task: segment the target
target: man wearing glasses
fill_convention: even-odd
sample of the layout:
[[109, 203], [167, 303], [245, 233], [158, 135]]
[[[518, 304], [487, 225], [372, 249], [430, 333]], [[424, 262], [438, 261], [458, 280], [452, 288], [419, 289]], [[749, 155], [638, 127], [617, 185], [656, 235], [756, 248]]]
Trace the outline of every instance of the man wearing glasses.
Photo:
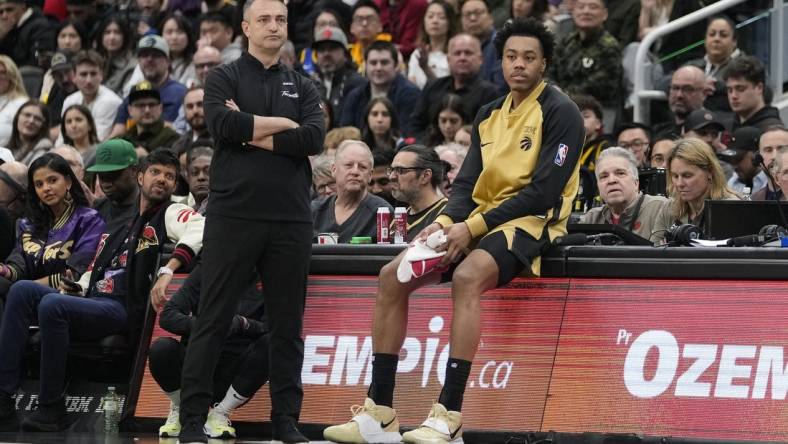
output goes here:
[[637, 161], [637, 168], [644, 168], [648, 166], [649, 152], [651, 137], [649, 127], [641, 124], [633, 123], [623, 125], [618, 134], [617, 139], [617, 146], [631, 151], [634, 155]]
[[673, 114], [673, 120], [655, 125], [655, 134], [669, 133], [678, 136], [682, 135], [685, 131], [684, 123], [690, 113], [695, 110], [702, 108], [706, 98], [711, 91], [705, 90], [705, 75], [702, 69], [692, 65], [688, 65], [680, 68], [675, 71], [671, 79], [671, 83], [669, 88], [668, 105]]
[[353, 237], [361, 236], [375, 238], [377, 229], [376, 214], [379, 207], [387, 207], [393, 214], [393, 208], [383, 199], [368, 192], [368, 188], [374, 163], [370, 148], [362, 141], [348, 140], [339, 145], [331, 170], [335, 180], [336, 194], [312, 201], [312, 212], [314, 224], [314, 233], [339, 233], [338, 243], [349, 243]]
[[139, 155], [144, 156], [160, 147], [171, 147], [181, 136], [171, 128], [165, 125], [162, 116], [163, 109], [159, 92], [149, 81], [142, 81], [132, 89], [129, 96], [128, 113], [136, 125], [123, 137], [135, 146]]
[[380, 16], [380, 8], [371, 0], [361, 0], [354, 5], [352, 16], [352, 20], [350, 31], [355, 39], [355, 43], [351, 44], [348, 49], [352, 60], [357, 66], [360, 73], [365, 73], [365, 56], [368, 48], [374, 41], [392, 41], [391, 35], [383, 32], [383, 28]]

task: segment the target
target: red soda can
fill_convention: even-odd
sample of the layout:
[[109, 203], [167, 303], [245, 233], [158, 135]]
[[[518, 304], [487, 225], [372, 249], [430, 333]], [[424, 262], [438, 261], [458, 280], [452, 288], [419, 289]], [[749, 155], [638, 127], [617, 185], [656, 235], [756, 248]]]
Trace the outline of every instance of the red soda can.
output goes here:
[[391, 221], [391, 213], [388, 207], [379, 207], [377, 211], [377, 243], [391, 243], [389, 228]]
[[407, 211], [405, 207], [396, 207], [394, 213], [393, 233], [392, 234], [394, 244], [402, 244], [406, 243], [407, 233]]

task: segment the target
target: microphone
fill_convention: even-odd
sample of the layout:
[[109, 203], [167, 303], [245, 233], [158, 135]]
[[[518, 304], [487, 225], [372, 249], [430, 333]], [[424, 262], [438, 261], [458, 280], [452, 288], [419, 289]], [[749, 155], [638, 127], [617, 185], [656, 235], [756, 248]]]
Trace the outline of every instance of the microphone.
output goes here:
[[753, 235], [749, 235], [737, 237], [732, 238], [727, 241], [727, 246], [739, 247], [752, 246], [761, 246], [769, 240], [763, 235]]

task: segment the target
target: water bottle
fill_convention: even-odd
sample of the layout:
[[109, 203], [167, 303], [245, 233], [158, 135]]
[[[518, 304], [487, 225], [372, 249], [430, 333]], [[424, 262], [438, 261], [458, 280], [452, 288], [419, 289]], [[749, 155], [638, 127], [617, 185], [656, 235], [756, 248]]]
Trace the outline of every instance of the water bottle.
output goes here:
[[751, 188], [746, 186], [744, 186], [742, 192], [742, 196], [743, 200], [750, 201], [751, 199]]
[[120, 407], [120, 398], [116, 392], [115, 387], [108, 387], [108, 392], [102, 399], [102, 406], [104, 418], [104, 430], [105, 434], [116, 435], [119, 431]]

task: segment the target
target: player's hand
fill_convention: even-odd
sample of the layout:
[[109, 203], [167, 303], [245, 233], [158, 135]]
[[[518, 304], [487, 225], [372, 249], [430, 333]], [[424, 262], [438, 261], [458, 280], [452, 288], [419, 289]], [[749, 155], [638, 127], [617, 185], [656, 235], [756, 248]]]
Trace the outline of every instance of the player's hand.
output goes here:
[[447, 238], [446, 242], [437, 248], [436, 251], [447, 251], [441, 262], [441, 265], [447, 265], [458, 261], [464, 254], [468, 254], [469, 250], [468, 247], [472, 239], [472, 236], [466, 223], [458, 223], [450, 226], [445, 232]]
[[161, 274], [157, 279], [150, 293], [151, 304], [155, 310], [159, 310], [163, 307], [167, 300], [166, 295], [166, 290], [172, 279], [172, 275], [166, 274]]
[[62, 274], [63, 280], [62, 278], [59, 284], [58, 289], [61, 294], [64, 294], [80, 296], [82, 295], [82, 288], [74, 281], [76, 281], [75, 277], [70, 269], [66, 269]]
[[231, 110], [240, 112], [240, 109], [233, 99], [227, 99], [225, 102], [225, 106]]
[[444, 228], [440, 223], [434, 222], [433, 223], [424, 228], [414, 239], [414, 242], [418, 240], [423, 242], [426, 241], [427, 237], [431, 234]]

